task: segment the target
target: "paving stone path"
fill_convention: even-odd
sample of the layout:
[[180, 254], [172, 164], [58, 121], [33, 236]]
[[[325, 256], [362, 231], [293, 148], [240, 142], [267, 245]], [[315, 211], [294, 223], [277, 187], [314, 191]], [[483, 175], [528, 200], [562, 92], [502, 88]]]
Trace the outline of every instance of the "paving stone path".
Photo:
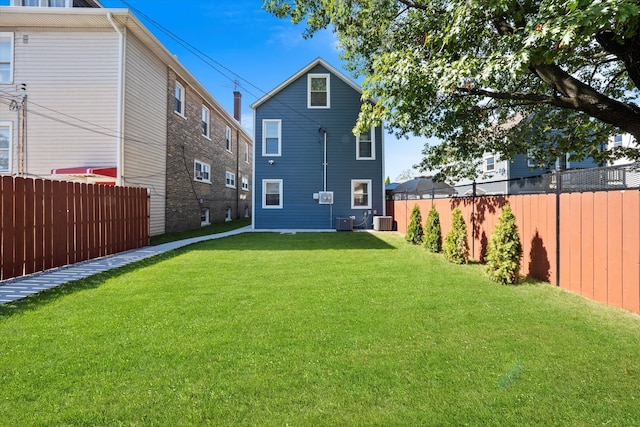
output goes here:
[[81, 279], [109, 270], [117, 268], [191, 244], [203, 241], [226, 237], [251, 231], [252, 227], [248, 226], [227, 232], [198, 237], [137, 249], [50, 270], [16, 278], [0, 281], [0, 305], [28, 297], [33, 294], [62, 285], [69, 282]]

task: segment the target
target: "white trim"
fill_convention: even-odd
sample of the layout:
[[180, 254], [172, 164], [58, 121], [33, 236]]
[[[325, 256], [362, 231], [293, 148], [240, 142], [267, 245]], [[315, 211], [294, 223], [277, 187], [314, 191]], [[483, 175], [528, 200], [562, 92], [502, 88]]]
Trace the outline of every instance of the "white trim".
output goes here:
[[[484, 157], [483, 162], [483, 167], [485, 172], [491, 172], [495, 171], [496, 167], [496, 162], [497, 160], [495, 155], [488, 155]], [[489, 162], [490, 158], [492, 161], [491, 166], [493, 167], [489, 168]]]
[[202, 132], [202, 136], [210, 140], [211, 116], [210, 110], [207, 106], [203, 105], [202, 104], [201, 115], [201, 128], [206, 124], [206, 132]]
[[231, 153], [233, 152], [232, 139], [232, 135], [231, 128], [227, 125], [225, 132], [225, 147], [227, 151]]
[[9, 55], [10, 53], [9, 64], [9, 81], [0, 81], [0, 84], [13, 84], [14, 80], [14, 74], [15, 52], [15, 36], [13, 32], [0, 32], [0, 37], [6, 38], [10, 38], [10, 50]]
[[[262, 209], [283, 209], [283, 179], [262, 179]], [[279, 185], [279, 205], [266, 205], [266, 190], [267, 184], [271, 184], [275, 183]]]
[[[194, 181], [207, 183], [211, 184], [211, 168], [210, 164], [198, 160], [194, 160]], [[198, 171], [197, 165], [200, 165], [200, 171]]]
[[316, 58], [316, 59], [296, 73], [284, 82], [268, 93], [250, 106], [254, 110], [274, 96], [289, 85], [303, 76], [316, 66], [319, 65], [323, 67], [362, 95], [362, 90], [360, 86], [345, 76], [344, 74], [321, 58]]
[[245, 176], [244, 175], [241, 179], [241, 187], [243, 191], [249, 191], [249, 178]]
[[[372, 179], [351, 179], [351, 209], [371, 209], [372, 203]], [[355, 185], [365, 183], [367, 186], [367, 205], [355, 205], [354, 201], [356, 193], [355, 192]]]
[[236, 177], [235, 173], [227, 171], [226, 170], [225, 177], [225, 186], [228, 188], [236, 188]]
[[[177, 81], [175, 81], [174, 92], [174, 107], [173, 109], [175, 113], [184, 118], [186, 118], [185, 113], [185, 101], [186, 99], [185, 90], [184, 86]], [[175, 106], [176, 99], [180, 101], [180, 111], [176, 110], [176, 104]], [[180, 90], [180, 94], [179, 100], [176, 95], [177, 95], [178, 87]]]
[[[331, 75], [328, 73], [309, 73], [307, 76], [307, 108], [312, 109], [329, 109], [331, 96], [330, 95], [330, 80]], [[311, 105], [311, 96], [312, 92], [311, 87], [311, 83], [312, 79], [320, 79], [324, 78], [326, 82], [326, 105], [321, 105], [315, 106]]]
[[233, 211], [231, 207], [227, 207], [225, 211], [225, 222], [229, 222], [233, 220]]
[[0, 121], [0, 128], [4, 128], [8, 129], [8, 139], [9, 145], [7, 149], [8, 151], [8, 170], [0, 170], [0, 174], [12, 174], [13, 146], [13, 122], [9, 121]]
[[[208, 208], [202, 208], [201, 211], [201, 227], [205, 226], [210, 225], [210, 209]], [[203, 213], [204, 215], [204, 221], [203, 218]]]
[[375, 127], [370, 128], [371, 157], [360, 157], [360, 135], [356, 135], [356, 160], [376, 160], [376, 154], [375, 133]]
[[[262, 119], [262, 156], [279, 157], [282, 155], [282, 119]], [[272, 123], [276, 123], [278, 127], [278, 147], [277, 154], [267, 153], [266, 148], [266, 131], [267, 125]]]

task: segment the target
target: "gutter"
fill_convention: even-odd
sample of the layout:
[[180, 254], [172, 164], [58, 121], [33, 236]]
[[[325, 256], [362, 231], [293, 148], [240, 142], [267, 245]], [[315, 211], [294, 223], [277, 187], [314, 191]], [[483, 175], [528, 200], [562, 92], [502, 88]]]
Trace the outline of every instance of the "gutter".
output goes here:
[[113, 19], [112, 13], [109, 10], [106, 15], [107, 19], [119, 36], [118, 72], [118, 85], [117, 108], [117, 145], [116, 160], [117, 166], [116, 185], [121, 187], [124, 183], [124, 163], [123, 159], [124, 151], [124, 132], [123, 125], [124, 106], [123, 102], [124, 92], [124, 68], [125, 64], [124, 57], [125, 53], [124, 48], [124, 40], [125, 34], [116, 24]]

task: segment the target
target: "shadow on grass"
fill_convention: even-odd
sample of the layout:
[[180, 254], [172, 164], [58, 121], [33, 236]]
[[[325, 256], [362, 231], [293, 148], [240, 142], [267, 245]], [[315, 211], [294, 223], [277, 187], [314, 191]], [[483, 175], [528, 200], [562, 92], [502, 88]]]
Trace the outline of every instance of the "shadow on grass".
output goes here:
[[138, 261], [125, 266], [119, 267], [84, 278], [65, 283], [65, 284], [30, 295], [25, 298], [8, 303], [0, 304], [0, 319], [38, 309], [44, 305], [52, 303], [66, 296], [93, 289], [100, 287], [108, 280], [123, 275], [140, 268], [150, 266], [171, 258], [177, 255], [178, 251], [171, 251]]
[[392, 250], [397, 248], [378, 238], [374, 233], [361, 232], [329, 233], [286, 233], [264, 232], [249, 232], [237, 235], [195, 243], [123, 266], [82, 279], [73, 281], [38, 293], [10, 303], [0, 304], [0, 319], [27, 311], [34, 310], [68, 295], [100, 287], [105, 281], [144, 267], [150, 266], [192, 251], [310, 251], [333, 250]]

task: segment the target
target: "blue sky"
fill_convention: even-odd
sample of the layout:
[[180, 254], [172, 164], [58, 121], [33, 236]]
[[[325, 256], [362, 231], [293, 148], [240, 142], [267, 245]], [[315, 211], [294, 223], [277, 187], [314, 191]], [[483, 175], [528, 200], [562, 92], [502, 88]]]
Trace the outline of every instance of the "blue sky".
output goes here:
[[[294, 26], [288, 19], [279, 19], [261, 9], [262, 0], [213, 0], [209, 1], [143, 0], [125, 0], [133, 7], [211, 58], [216, 61], [215, 70], [142, 16], [134, 12], [140, 21], [152, 32], [209, 91], [228, 111], [233, 112], [233, 81], [241, 77], [239, 90], [243, 93], [243, 125], [252, 132], [252, 112], [249, 105], [319, 56], [360, 84], [361, 78], [355, 78], [345, 71], [336, 48], [337, 41], [332, 32], [326, 31], [317, 34], [311, 39], [302, 38], [303, 25]], [[385, 174], [393, 180], [403, 171], [411, 168], [421, 160], [425, 139], [398, 140], [391, 135], [386, 135]], [[99, 0], [106, 8], [128, 8], [124, 2], [119, 0]], [[10, 0], [0, 0], [0, 5], [8, 5]]]

